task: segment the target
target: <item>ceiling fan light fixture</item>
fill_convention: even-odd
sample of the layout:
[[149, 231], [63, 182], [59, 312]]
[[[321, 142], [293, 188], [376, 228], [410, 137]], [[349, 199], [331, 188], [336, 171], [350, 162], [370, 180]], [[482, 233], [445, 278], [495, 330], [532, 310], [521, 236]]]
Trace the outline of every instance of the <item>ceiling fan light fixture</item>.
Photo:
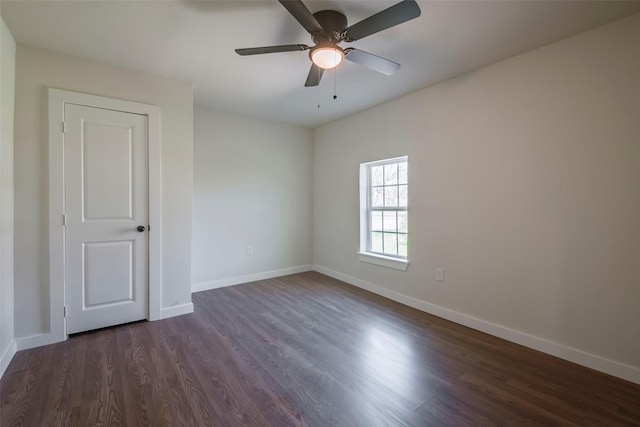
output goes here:
[[345, 57], [344, 51], [339, 47], [335, 45], [329, 45], [327, 46], [322, 46], [312, 49], [310, 53], [310, 57], [313, 63], [319, 67], [323, 69], [331, 69], [335, 67], [341, 63]]

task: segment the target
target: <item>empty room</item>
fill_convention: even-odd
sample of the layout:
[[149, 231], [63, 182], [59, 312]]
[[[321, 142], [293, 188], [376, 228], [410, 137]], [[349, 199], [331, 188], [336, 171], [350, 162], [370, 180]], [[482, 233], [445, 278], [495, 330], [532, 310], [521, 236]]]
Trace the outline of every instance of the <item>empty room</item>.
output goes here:
[[79, 426], [332, 426], [640, 426], [640, 1], [204, 0], [0, 0], [0, 427]]

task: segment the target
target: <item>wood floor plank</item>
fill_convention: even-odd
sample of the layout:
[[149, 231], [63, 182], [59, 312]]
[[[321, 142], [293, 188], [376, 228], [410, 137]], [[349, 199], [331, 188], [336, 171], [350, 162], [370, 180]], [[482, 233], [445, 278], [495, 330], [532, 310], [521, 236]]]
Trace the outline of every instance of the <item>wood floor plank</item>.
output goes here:
[[116, 345], [119, 350], [116, 356], [116, 364], [121, 367], [118, 373], [118, 379], [122, 385], [121, 387], [124, 406], [125, 420], [134, 420], [135, 425], [150, 425], [151, 419], [149, 403], [143, 389], [143, 385], [138, 367], [136, 361], [144, 351], [140, 346], [140, 343], [134, 339], [133, 329], [129, 330], [121, 328], [116, 331]]
[[193, 294], [195, 313], [155, 322], [141, 322], [79, 334], [62, 343], [18, 352], [0, 382], [0, 423], [1, 427], [34, 426], [230, 426], [358, 426], [640, 426], [640, 386], [538, 352], [412, 309], [320, 274], [309, 272]]

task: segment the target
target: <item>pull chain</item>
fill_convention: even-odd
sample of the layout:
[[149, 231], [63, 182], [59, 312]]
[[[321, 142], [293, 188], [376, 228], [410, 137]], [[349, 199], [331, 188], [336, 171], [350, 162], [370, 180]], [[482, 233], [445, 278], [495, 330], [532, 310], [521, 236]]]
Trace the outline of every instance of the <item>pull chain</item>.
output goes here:
[[337, 98], [337, 67], [338, 66], [334, 67], [334, 92], [333, 99], [336, 100]]
[[321, 68], [317, 67], [317, 82], [318, 80], [317, 89], [317, 108], [320, 109], [320, 88], [319, 84], [320, 76], [320, 69]]

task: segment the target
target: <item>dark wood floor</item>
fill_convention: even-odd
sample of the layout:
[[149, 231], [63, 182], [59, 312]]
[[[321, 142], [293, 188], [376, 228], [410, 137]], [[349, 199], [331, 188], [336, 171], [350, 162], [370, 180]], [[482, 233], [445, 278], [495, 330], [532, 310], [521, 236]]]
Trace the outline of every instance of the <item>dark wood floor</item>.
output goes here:
[[473, 426], [494, 425], [517, 426], [613, 426], [640, 425], [640, 387], [422, 313], [316, 273], [302, 274], [193, 294], [196, 313], [163, 321], [138, 323], [78, 335], [62, 343], [17, 353], [0, 383], [0, 426], [238, 426]]

